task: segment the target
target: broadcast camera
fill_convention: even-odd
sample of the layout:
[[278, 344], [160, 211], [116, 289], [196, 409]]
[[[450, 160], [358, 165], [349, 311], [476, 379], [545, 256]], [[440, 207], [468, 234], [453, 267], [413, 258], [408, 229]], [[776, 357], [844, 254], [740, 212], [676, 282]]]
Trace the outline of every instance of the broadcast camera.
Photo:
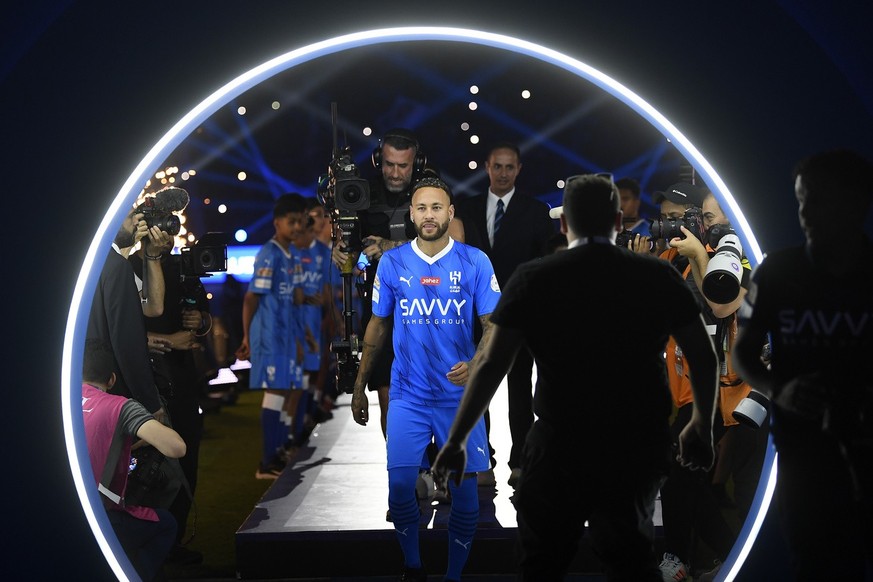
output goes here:
[[337, 114], [336, 103], [331, 103], [333, 150], [327, 173], [319, 178], [317, 192], [319, 201], [325, 208], [331, 218], [334, 243], [341, 246], [348, 257], [341, 269], [343, 284], [343, 311], [345, 336], [331, 341], [331, 351], [337, 355], [336, 379], [338, 391], [352, 393], [359, 365], [360, 340], [353, 331], [354, 315], [352, 292], [352, 277], [354, 273], [356, 258], [363, 248], [358, 213], [370, 207], [369, 183], [360, 176], [352, 157], [350, 147], [346, 145], [341, 151], [337, 145]]
[[134, 209], [134, 214], [142, 213], [149, 228], [156, 226], [161, 230], [173, 236], [179, 234], [181, 223], [179, 217], [175, 214], [184, 210], [189, 202], [189, 195], [184, 189], [173, 187], [167, 187], [158, 191], [152, 196], [146, 197], [141, 204]]
[[227, 272], [227, 234], [217, 232], [211, 232], [198, 239], [192, 247], [182, 247], [180, 254], [180, 271], [182, 279], [193, 277], [208, 277], [214, 272]]
[[698, 207], [691, 207], [686, 210], [683, 218], [658, 217], [650, 221], [650, 231], [652, 239], [664, 239], [669, 240], [673, 238], [686, 238], [680, 229], [683, 226], [694, 234], [702, 243], [705, 239], [706, 230], [703, 223], [702, 212]]
[[702, 284], [702, 291], [706, 298], [715, 303], [722, 304], [730, 303], [738, 297], [740, 290], [743, 276], [742, 249], [739, 238], [734, 230], [729, 225], [718, 224], [711, 226], [708, 236], [709, 245], [717, 252], [710, 260]]

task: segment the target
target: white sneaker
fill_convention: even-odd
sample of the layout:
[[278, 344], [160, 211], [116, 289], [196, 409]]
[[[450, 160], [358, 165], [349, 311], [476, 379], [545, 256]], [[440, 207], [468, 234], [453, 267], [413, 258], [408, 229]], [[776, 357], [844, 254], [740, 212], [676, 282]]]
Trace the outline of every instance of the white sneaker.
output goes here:
[[675, 555], [670, 553], [664, 553], [662, 561], [659, 566], [662, 574], [662, 578], [664, 582], [673, 582], [686, 581], [690, 582], [690, 578], [688, 574], [688, 570], [684, 563]]

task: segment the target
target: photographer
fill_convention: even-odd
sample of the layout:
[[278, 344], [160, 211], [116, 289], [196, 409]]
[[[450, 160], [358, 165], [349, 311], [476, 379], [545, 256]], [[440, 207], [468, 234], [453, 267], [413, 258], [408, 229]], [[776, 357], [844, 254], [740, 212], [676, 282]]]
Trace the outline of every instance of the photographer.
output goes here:
[[177, 524], [172, 514], [165, 509], [123, 504], [130, 469], [131, 449], [136, 442], [152, 445], [167, 457], [178, 458], [186, 456], [186, 444], [179, 434], [159, 422], [136, 400], [108, 394], [116, 380], [114, 350], [105, 342], [96, 338], [86, 339], [82, 367], [82, 410], [88, 451], [96, 488], [101, 482], [115, 439], [122, 439], [114, 473], [102, 497], [109, 521], [124, 551], [142, 580], [151, 581], [159, 575], [161, 566], [172, 544]]
[[[144, 252], [151, 256], [162, 253], [172, 242], [172, 238], [155, 225], [149, 226], [140, 207], [128, 213], [118, 230], [110, 251], [103, 265], [92, 302], [85, 339], [101, 339], [111, 347], [116, 363], [116, 382], [112, 393], [134, 398], [159, 420], [163, 420], [165, 414], [155, 382], [149, 358], [148, 344], [143, 313], [158, 314], [163, 311], [163, 275], [158, 265], [149, 265], [145, 288], [136, 276], [130, 263], [126, 258], [131, 248], [140, 240], [144, 241]], [[144, 288], [145, 298], [140, 297]]]
[[[705, 245], [695, 237], [670, 242], [683, 256], [689, 257], [694, 281], [715, 316], [725, 321], [727, 327], [721, 346], [722, 371], [720, 378], [719, 406], [726, 432], [718, 443], [718, 459], [713, 478], [716, 494], [722, 501], [722, 505], [734, 505], [738, 522], [744, 522], [753, 500], [766, 452], [768, 433], [766, 418], [757, 426], [741, 424], [734, 417], [734, 409], [750, 394], [752, 387], [735, 372], [730, 358], [737, 334], [737, 313], [747, 293], [752, 268], [744, 254], [738, 259], [741, 270], [735, 298], [725, 302], [723, 297], [716, 302], [707, 290], [705, 280], [711, 276], [712, 266], [717, 264], [711, 261], [725, 236], [734, 232], [729, 221], [712, 192], [708, 191], [702, 203], [702, 217], [707, 236]], [[725, 489], [729, 477], [733, 479], [733, 500], [728, 498]]]
[[[797, 580], [869, 580], [873, 567], [873, 483], [873, 446], [873, 285], [873, 242], [863, 227], [873, 205], [873, 163], [853, 151], [839, 150], [819, 153], [801, 161], [793, 173], [800, 225], [805, 235], [805, 245], [769, 253], [754, 272], [752, 287], [747, 297], [752, 310], [749, 320], [742, 320], [733, 360], [741, 374], [771, 399], [773, 441], [778, 452], [775, 500], [792, 555]], [[773, 348], [770, 366], [761, 361], [761, 345], [769, 339]]]
[[[183, 264], [183, 256], [160, 253], [156, 258], [141, 251], [130, 257], [135, 271], [140, 274], [144, 266], [159, 265], [165, 284], [165, 297], [163, 313], [159, 317], [147, 318], [146, 329], [152, 344], [159, 340], [167, 347], [152, 351], [151, 359], [158, 388], [166, 404], [171, 424], [186, 442], [188, 453], [179, 462], [193, 496], [196, 487], [199, 450], [203, 427], [200, 403], [203, 389], [198, 356], [205, 350], [206, 336], [211, 330], [212, 322], [205, 290], [199, 277]], [[203, 559], [201, 554], [186, 548], [182, 545], [192, 501], [183, 487], [169, 509], [176, 519], [178, 527], [174, 545], [167, 560], [179, 564], [199, 563]]]
[[[695, 537], [703, 540], [721, 562], [726, 559], [736, 536], [722, 514], [712, 483], [712, 474], [689, 471], [675, 460], [671, 465], [669, 474], [661, 490], [665, 551], [660, 567], [665, 579], [683, 580], [690, 575], [695, 552]], [[702, 241], [706, 234], [701, 208], [707, 191], [688, 183], [677, 183], [655, 194], [655, 202], [660, 204], [660, 217], [652, 222], [652, 236], [666, 241], [667, 249], [660, 254], [661, 258], [670, 262], [682, 275], [696, 299], [718, 354], [720, 363], [724, 365], [724, 347], [730, 322], [716, 314], [703, 294], [693, 274], [706, 255]], [[679, 435], [691, 417], [694, 397], [683, 351], [671, 336], [667, 344], [666, 355], [667, 370], [673, 402], [677, 410], [671, 428], [674, 447], [678, 446]], [[713, 441], [718, 443], [724, 432], [724, 422], [713, 425]], [[717, 572], [704, 572], [711, 578]]]

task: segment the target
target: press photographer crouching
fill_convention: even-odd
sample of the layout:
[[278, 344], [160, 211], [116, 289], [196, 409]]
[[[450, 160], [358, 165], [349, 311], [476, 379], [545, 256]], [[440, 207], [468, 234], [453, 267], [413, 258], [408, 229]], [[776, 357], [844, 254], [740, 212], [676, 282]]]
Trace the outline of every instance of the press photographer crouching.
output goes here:
[[143, 444], [151, 445], [170, 458], [183, 457], [186, 453], [186, 443], [178, 433], [160, 423], [136, 400], [106, 393], [116, 381], [115, 361], [111, 347], [104, 341], [95, 338], [86, 340], [82, 371], [82, 408], [87, 446], [95, 484], [100, 490], [109, 521], [125, 553], [143, 581], [155, 580], [173, 543], [177, 527], [175, 517], [165, 509], [126, 504], [129, 474], [137, 469], [132, 460], [132, 447]]
[[200, 239], [191, 247], [184, 247], [179, 255], [167, 253], [151, 256], [141, 250], [130, 258], [136, 274], [143, 273], [144, 263], [159, 263], [165, 282], [164, 309], [160, 316], [146, 318], [146, 327], [151, 348], [151, 360], [156, 384], [167, 409], [172, 427], [183, 437], [189, 453], [179, 462], [189, 488], [181, 488], [169, 508], [178, 523], [174, 544], [168, 557], [168, 563], [189, 564], [202, 562], [202, 554], [184, 547], [194, 534], [193, 530], [184, 540], [197, 482], [199, 452], [203, 426], [200, 401], [206, 397], [207, 380], [214, 371], [207, 342], [213, 324], [206, 292], [200, 278], [212, 272], [226, 270], [226, 244], [221, 233], [209, 233]]

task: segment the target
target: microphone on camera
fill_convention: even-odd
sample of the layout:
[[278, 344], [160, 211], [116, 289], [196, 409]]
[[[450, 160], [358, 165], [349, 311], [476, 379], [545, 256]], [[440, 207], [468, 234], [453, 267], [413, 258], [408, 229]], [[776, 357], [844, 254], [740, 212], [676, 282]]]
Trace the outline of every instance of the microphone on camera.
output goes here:
[[152, 203], [153, 208], [160, 212], [170, 213], [179, 212], [185, 209], [189, 202], [189, 195], [184, 189], [173, 187], [167, 187], [155, 193]]

